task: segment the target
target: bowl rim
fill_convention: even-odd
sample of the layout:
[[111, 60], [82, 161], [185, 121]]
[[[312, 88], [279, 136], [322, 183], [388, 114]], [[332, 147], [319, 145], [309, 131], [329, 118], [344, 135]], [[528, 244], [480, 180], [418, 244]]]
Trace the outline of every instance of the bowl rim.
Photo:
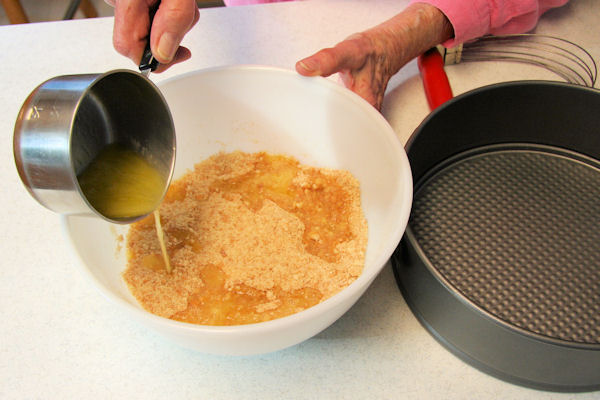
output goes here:
[[254, 334], [284, 329], [304, 320], [311, 320], [355, 296], [357, 300], [378, 275], [387, 263], [401, 239], [407, 226], [411, 208], [413, 195], [412, 174], [407, 155], [400, 140], [387, 120], [369, 103], [357, 94], [327, 78], [319, 77], [304, 77], [291, 70], [270, 66], [245, 64], [243, 65], [230, 65], [214, 67], [192, 71], [163, 80], [157, 83], [159, 90], [163, 85], [197, 75], [231, 70], [254, 71], [268, 71], [295, 77], [292, 79], [301, 79], [316, 85], [323, 85], [328, 89], [356, 103], [368, 113], [380, 127], [381, 132], [399, 157], [400, 177], [405, 186], [397, 198], [400, 200], [398, 206], [404, 208], [387, 244], [372, 261], [374, 267], [366, 275], [364, 270], [351, 284], [329, 298], [309, 308], [287, 316], [267, 321], [248, 324], [225, 326], [202, 325], [174, 320], [153, 314], [139, 306], [135, 305], [116, 295], [97, 279], [87, 266], [78, 251], [72, 236], [69, 232], [69, 220], [76, 216], [60, 215], [61, 230], [67, 240], [70, 250], [74, 255], [82, 268], [79, 268], [84, 275], [102, 295], [114, 303], [122, 306], [136, 317], [149, 320], [155, 324], [168, 328], [197, 333], [228, 335], [234, 336], [241, 333]]

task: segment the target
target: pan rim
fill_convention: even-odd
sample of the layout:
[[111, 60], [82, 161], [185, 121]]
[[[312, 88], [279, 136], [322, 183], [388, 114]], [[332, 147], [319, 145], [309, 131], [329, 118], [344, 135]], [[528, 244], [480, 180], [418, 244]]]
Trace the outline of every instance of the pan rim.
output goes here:
[[438, 114], [443, 113], [456, 102], [460, 102], [463, 98], [472, 96], [480, 93], [514, 87], [541, 86], [539, 85], [561, 88], [567, 88], [584, 92], [589, 92], [600, 96], [600, 89], [593, 87], [588, 87], [570, 83], [547, 80], [514, 80], [490, 84], [472, 89], [458, 95], [450, 99], [429, 113], [417, 127], [408, 139], [405, 145], [405, 152], [409, 154], [415, 140], [418, 136], [418, 134], [432, 119], [437, 118]]

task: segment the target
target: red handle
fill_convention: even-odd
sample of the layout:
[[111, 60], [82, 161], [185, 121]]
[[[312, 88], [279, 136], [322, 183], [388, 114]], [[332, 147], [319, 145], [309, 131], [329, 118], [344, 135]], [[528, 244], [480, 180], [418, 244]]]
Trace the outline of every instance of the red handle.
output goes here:
[[444, 70], [444, 62], [442, 56], [435, 47], [418, 57], [418, 65], [429, 106], [432, 111], [453, 97], [453, 95], [448, 78]]

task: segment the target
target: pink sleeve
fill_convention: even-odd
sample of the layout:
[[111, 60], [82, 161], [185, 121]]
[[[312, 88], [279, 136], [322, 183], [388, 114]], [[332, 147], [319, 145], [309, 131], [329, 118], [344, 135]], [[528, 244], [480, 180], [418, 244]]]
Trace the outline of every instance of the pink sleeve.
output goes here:
[[272, 3], [286, 1], [294, 1], [292, 0], [224, 0], [225, 6], [229, 6], [250, 5], [255, 4]]
[[452, 24], [455, 32], [455, 38], [443, 44], [450, 47], [487, 34], [499, 34], [524, 33], [534, 28], [540, 16], [548, 10], [566, 4], [569, 0], [472, 0], [468, 1], [452, 0], [412, 0], [411, 3], [427, 3], [434, 6], [443, 12]]

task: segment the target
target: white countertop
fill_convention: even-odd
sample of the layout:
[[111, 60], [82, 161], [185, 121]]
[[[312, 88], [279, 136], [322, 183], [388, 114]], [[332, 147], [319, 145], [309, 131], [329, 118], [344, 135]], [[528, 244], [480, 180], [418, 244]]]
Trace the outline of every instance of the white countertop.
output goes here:
[[[495, 379], [460, 361], [430, 336], [411, 313], [398, 290], [389, 264], [361, 299], [347, 314], [319, 335], [296, 346], [271, 354], [244, 358], [204, 355], [177, 346], [130, 320], [103, 297], [81, 276], [61, 234], [58, 215], [46, 210], [30, 197], [18, 178], [12, 155], [13, 125], [22, 102], [38, 84], [56, 75], [99, 72], [117, 68], [136, 68], [112, 49], [112, 18], [0, 27], [0, 114], [0, 179], [2, 183], [0, 222], [2, 228], [0, 282], [0, 399], [181, 398], [239, 399], [326, 398], [478, 399], [485, 398], [520, 399], [600, 399], [600, 393], [564, 394], [531, 390]], [[200, 22], [184, 40], [194, 58], [152, 78], [156, 81], [192, 70], [226, 64], [268, 64], [292, 69], [297, 60], [384, 20], [406, 7], [406, 0], [317, 0], [279, 4], [202, 10]], [[573, 0], [570, 5], [544, 15], [536, 31], [568, 38], [584, 46], [600, 63], [600, 3], [595, 0]], [[391, 81], [383, 112], [403, 143], [428, 112], [414, 61]], [[553, 75], [537, 67], [501, 63], [476, 63], [451, 66], [447, 69], [455, 94], [489, 83], [507, 80], [535, 78], [559, 80]]]

